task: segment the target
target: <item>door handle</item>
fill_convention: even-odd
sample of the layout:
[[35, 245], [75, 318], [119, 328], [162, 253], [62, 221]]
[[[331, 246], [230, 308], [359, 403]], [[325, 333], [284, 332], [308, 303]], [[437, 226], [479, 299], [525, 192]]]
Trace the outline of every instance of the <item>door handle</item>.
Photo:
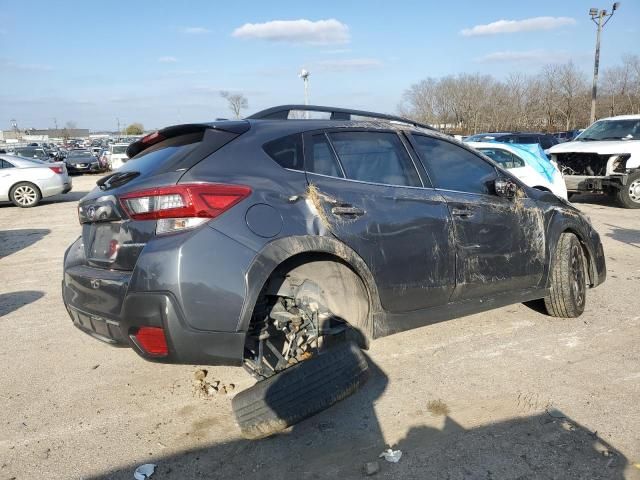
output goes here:
[[331, 208], [331, 212], [335, 215], [356, 216], [360, 216], [365, 214], [364, 210], [358, 207], [350, 206], [336, 206]]
[[468, 218], [473, 216], [474, 212], [471, 210], [467, 208], [453, 208], [450, 213], [454, 216], [456, 216], [464, 218]]

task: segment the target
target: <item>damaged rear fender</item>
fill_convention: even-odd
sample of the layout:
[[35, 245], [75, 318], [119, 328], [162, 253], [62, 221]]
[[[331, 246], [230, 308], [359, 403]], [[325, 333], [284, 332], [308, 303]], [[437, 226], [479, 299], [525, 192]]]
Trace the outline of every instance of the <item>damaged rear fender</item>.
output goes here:
[[282, 266], [297, 259], [304, 260], [305, 256], [309, 261], [321, 259], [330, 260], [332, 256], [337, 261], [346, 265], [357, 275], [364, 285], [368, 296], [368, 316], [358, 325], [351, 325], [363, 334], [365, 338], [370, 339], [375, 338], [376, 325], [380, 323], [383, 315], [377, 287], [373, 277], [368, 267], [362, 258], [353, 250], [341, 242], [333, 238], [324, 236], [291, 236], [272, 241], [268, 244], [258, 253], [246, 274], [247, 288], [247, 293], [237, 329], [246, 333], [248, 329], [254, 309], [262, 290], [271, 276]]

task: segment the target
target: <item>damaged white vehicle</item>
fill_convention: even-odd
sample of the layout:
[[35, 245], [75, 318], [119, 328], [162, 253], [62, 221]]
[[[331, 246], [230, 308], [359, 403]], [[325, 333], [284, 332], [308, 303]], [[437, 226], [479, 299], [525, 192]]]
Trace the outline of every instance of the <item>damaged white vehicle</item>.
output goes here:
[[625, 115], [598, 120], [572, 141], [553, 146], [548, 152], [563, 174], [569, 194], [591, 192], [604, 193], [615, 197], [620, 205], [626, 208], [640, 208], [640, 115]]

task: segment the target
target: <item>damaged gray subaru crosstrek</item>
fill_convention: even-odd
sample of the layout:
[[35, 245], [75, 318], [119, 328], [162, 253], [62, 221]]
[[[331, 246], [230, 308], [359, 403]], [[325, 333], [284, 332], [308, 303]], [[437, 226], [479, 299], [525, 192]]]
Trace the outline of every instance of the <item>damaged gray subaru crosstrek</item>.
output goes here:
[[[373, 339], [439, 321], [520, 302], [539, 300], [550, 316], [575, 318], [584, 312], [587, 287], [594, 287], [606, 280], [605, 260], [599, 236], [585, 216], [567, 202], [546, 191], [533, 190], [484, 155], [426, 126], [394, 116], [339, 108], [293, 105], [270, 108], [245, 120], [171, 126], [142, 138], [128, 147], [129, 160], [121, 169], [97, 181], [98, 186], [80, 201], [78, 211], [83, 234], [68, 249], [64, 258], [63, 300], [76, 327], [101, 341], [130, 347], [147, 360], [172, 363], [244, 366], [259, 382], [233, 398], [234, 413], [244, 435], [253, 438], [269, 435], [321, 410], [353, 392], [367, 377], [367, 362], [361, 350]], [[326, 114], [324, 119], [288, 119], [298, 111]]]

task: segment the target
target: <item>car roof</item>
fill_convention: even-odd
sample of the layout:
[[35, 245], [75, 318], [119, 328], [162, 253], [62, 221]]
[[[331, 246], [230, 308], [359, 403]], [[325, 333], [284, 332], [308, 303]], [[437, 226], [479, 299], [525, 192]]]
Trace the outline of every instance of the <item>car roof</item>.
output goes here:
[[1, 158], [13, 164], [14, 166], [19, 167], [37, 166], [40, 167], [48, 167], [48, 165], [39, 162], [32, 159], [25, 158], [20, 156], [8, 154], [2, 154], [0, 157]]
[[487, 148], [507, 150], [514, 154], [518, 154], [517, 149], [512, 148], [512, 145], [517, 145], [519, 144], [514, 144], [498, 142], [466, 142], [466, 145], [471, 147], [475, 149], [480, 149]]
[[622, 115], [610, 117], [603, 118], [598, 120], [598, 121], [605, 120], [640, 120], [640, 115], [638, 114], [634, 114], [636, 115]]

